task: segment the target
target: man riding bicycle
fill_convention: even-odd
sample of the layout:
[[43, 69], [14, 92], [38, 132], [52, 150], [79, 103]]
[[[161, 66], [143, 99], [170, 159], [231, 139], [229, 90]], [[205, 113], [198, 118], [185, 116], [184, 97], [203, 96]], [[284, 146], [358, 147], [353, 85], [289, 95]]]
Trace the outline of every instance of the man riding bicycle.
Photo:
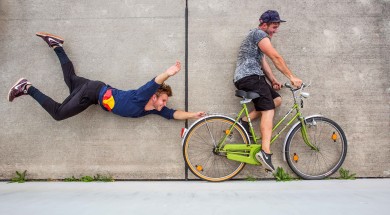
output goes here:
[[[303, 81], [298, 78], [290, 71], [285, 62], [278, 52], [274, 49], [270, 41], [272, 37], [277, 31], [281, 22], [286, 22], [280, 19], [278, 12], [273, 10], [268, 10], [262, 14], [259, 20], [260, 22], [258, 28], [252, 29], [241, 44], [237, 60], [236, 68], [234, 76], [234, 83], [237, 89], [247, 91], [257, 92], [261, 96], [253, 100], [255, 110], [251, 111], [249, 115], [251, 120], [255, 119], [261, 116], [260, 129], [262, 140], [262, 150], [256, 154], [256, 158], [264, 163], [268, 169], [274, 171], [275, 169], [272, 163], [271, 158], [272, 154], [270, 150], [270, 144], [272, 133], [274, 109], [280, 105], [282, 101], [280, 95], [274, 90], [278, 90], [282, 87], [273, 74], [264, 56], [269, 57], [272, 61], [277, 69], [285, 75], [289, 79], [293, 86], [300, 87]], [[247, 117], [242, 117], [242, 124], [249, 134], [249, 126]], [[271, 82], [272, 87], [266, 82], [266, 78]]]

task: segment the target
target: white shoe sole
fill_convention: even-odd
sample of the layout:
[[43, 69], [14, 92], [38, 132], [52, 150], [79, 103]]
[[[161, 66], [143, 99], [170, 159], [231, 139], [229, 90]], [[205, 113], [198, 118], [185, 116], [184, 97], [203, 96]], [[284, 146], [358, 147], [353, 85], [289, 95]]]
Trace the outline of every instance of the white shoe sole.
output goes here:
[[45, 32], [37, 32], [36, 35], [41, 37], [45, 37], [48, 36], [56, 39], [61, 40], [62, 43], [60, 44], [64, 43], [64, 38], [61, 37], [56, 35]]

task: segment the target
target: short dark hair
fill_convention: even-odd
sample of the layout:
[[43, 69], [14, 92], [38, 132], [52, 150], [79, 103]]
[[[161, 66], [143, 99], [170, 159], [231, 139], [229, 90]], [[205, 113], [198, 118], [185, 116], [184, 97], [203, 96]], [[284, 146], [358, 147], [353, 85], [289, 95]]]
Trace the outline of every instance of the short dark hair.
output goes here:
[[171, 97], [172, 95], [172, 90], [170, 86], [164, 83], [162, 83], [155, 94], [156, 94], [158, 98], [161, 94], [167, 94], [168, 97]]
[[272, 24], [280, 24], [280, 22], [269, 22], [267, 23], [260, 23], [259, 26], [262, 26], [260, 25], [267, 24], [265, 25], [270, 26]]

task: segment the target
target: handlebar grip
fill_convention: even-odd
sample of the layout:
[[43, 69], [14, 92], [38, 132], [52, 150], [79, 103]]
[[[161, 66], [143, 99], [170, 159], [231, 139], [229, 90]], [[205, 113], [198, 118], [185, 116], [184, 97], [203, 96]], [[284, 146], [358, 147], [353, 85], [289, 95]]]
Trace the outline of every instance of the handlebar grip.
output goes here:
[[[283, 85], [291, 89], [295, 89], [293, 86], [292, 87], [290, 83], [286, 83]], [[306, 87], [307, 85], [304, 83], [302, 83], [300, 88], [296, 88], [298, 89], [302, 89]]]

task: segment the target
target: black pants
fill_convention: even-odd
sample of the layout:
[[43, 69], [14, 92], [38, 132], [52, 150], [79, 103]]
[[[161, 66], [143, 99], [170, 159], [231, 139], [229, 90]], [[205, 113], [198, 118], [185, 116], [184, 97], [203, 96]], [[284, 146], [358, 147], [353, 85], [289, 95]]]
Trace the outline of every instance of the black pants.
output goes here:
[[59, 121], [76, 115], [83, 111], [93, 104], [98, 104], [98, 99], [100, 90], [105, 84], [99, 81], [92, 81], [82, 77], [76, 76], [72, 62], [70, 61], [62, 47], [58, 47], [54, 49], [60, 61], [64, 77], [64, 80], [69, 89], [70, 94], [62, 103], [58, 103], [38, 90], [38, 89], [32, 86], [28, 90], [28, 94], [32, 96], [55, 120]]

